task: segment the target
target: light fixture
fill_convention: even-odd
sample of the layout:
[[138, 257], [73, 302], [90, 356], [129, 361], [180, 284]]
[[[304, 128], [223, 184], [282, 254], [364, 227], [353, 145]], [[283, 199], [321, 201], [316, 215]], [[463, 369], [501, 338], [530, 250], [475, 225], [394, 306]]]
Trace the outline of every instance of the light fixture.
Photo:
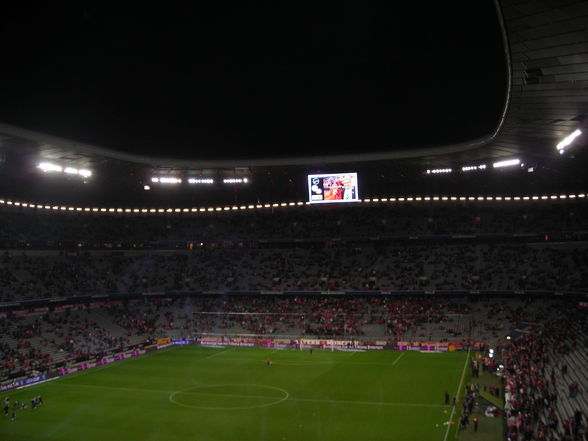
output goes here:
[[188, 181], [189, 184], [212, 184], [214, 183], [214, 179], [210, 178], [189, 178]]
[[582, 134], [582, 131], [579, 129], [577, 129], [558, 143], [556, 147], [560, 154], [563, 154], [563, 149], [564, 149], [573, 142], [576, 138]]
[[444, 174], [451, 173], [453, 170], [450, 168], [442, 168], [438, 169], [427, 169], [426, 172], [428, 174]]
[[500, 161], [493, 163], [493, 167], [495, 168], [499, 168], [512, 166], [520, 164], [520, 159], [516, 158], [514, 159]]
[[178, 184], [182, 183], [182, 179], [180, 178], [171, 177], [167, 176], [162, 176], [158, 177], [153, 177], [151, 178], [151, 182], [155, 183], [168, 184]]
[[223, 181], [224, 184], [233, 184], [248, 183], [248, 178], [244, 177], [245, 178], [224, 178]]
[[60, 165], [52, 163], [46, 162], [40, 162], [37, 167], [45, 173], [50, 172], [55, 172], [62, 173], [70, 175], [77, 175], [81, 176], [85, 178], [92, 176], [92, 172], [87, 169], [79, 169], [74, 167], [68, 166], [64, 168]]
[[464, 172], [474, 171], [479, 170], [483, 170], [487, 168], [486, 164], [482, 164], [478, 165], [468, 166], [464, 166], [460, 169]]

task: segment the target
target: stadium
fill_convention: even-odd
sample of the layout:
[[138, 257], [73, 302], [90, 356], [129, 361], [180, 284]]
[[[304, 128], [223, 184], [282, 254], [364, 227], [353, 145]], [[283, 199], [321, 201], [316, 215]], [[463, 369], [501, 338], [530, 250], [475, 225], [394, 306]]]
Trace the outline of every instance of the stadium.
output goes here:
[[[32, 34], [5, 51], [12, 67], [5, 69], [0, 124], [0, 441], [203, 440], [585, 441], [588, 435], [588, 155], [588, 2], [569, 0], [498, 0], [485, 2], [476, 13], [469, 4], [431, 6], [417, 28], [399, 22], [421, 16], [420, 6], [362, 7], [345, 3], [346, 10], [226, 9], [184, 10], [110, 10], [87, 4], [67, 10], [10, 11], [5, 33], [20, 30], [25, 22]], [[165, 48], [160, 68], [131, 55], [134, 35], [141, 32], [149, 57], [175, 37], [185, 42]], [[390, 106], [373, 100], [360, 116], [342, 108], [367, 105], [360, 92], [398, 100], [385, 123], [372, 122]], [[451, 58], [456, 42], [442, 39], [453, 32], [468, 43]], [[369, 60], [396, 56], [399, 60], [382, 68]], [[116, 63], [96, 49], [103, 47], [123, 55]], [[172, 89], [186, 94], [187, 107], [170, 98]], [[163, 77], [160, 93], [143, 85]], [[83, 89], [108, 77], [108, 88]], [[330, 38], [343, 42], [345, 57], [334, 43], [319, 45]], [[349, 79], [335, 80], [332, 73], [347, 69]], [[306, 76], [300, 86], [284, 72]], [[110, 101], [136, 87], [124, 100]], [[303, 22], [305, 31], [290, 37]], [[452, 18], [462, 11], [470, 20]], [[439, 45], [429, 53], [422, 44]]]

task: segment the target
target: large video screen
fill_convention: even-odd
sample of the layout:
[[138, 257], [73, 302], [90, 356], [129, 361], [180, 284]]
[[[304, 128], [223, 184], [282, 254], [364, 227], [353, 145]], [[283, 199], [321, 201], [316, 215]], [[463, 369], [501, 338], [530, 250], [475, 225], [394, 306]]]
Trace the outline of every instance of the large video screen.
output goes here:
[[354, 202], [359, 201], [359, 193], [358, 188], [357, 173], [333, 173], [329, 174], [324, 174], [308, 175], [308, 181], [309, 203], [331, 203]]

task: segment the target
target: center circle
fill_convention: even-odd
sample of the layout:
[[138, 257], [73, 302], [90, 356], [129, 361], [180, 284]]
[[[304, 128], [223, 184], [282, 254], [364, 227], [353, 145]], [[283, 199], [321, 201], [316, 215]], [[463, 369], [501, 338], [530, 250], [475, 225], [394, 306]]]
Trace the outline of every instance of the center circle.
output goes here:
[[274, 386], [254, 384], [214, 384], [203, 386], [195, 386], [177, 391], [173, 392], [169, 395], [169, 400], [174, 404], [181, 406], [195, 409], [210, 410], [229, 410], [250, 409], [266, 407], [276, 405], [288, 399], [290, 394], [285, 390]]

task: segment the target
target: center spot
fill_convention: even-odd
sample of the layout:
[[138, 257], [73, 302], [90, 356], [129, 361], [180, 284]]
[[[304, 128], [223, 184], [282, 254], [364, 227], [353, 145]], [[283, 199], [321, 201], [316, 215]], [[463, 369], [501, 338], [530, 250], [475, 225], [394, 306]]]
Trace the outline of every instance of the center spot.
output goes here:
[[217, 384], [219, 385], [196, 386], [173, 392], [168, 399], [174, 404], [195, 409], [214, 410], [249, 409], [272, 406], [280, 403], [288, 399], [289, 395], [287, 391], [278, 387], [266, 385], [248, 384]]

